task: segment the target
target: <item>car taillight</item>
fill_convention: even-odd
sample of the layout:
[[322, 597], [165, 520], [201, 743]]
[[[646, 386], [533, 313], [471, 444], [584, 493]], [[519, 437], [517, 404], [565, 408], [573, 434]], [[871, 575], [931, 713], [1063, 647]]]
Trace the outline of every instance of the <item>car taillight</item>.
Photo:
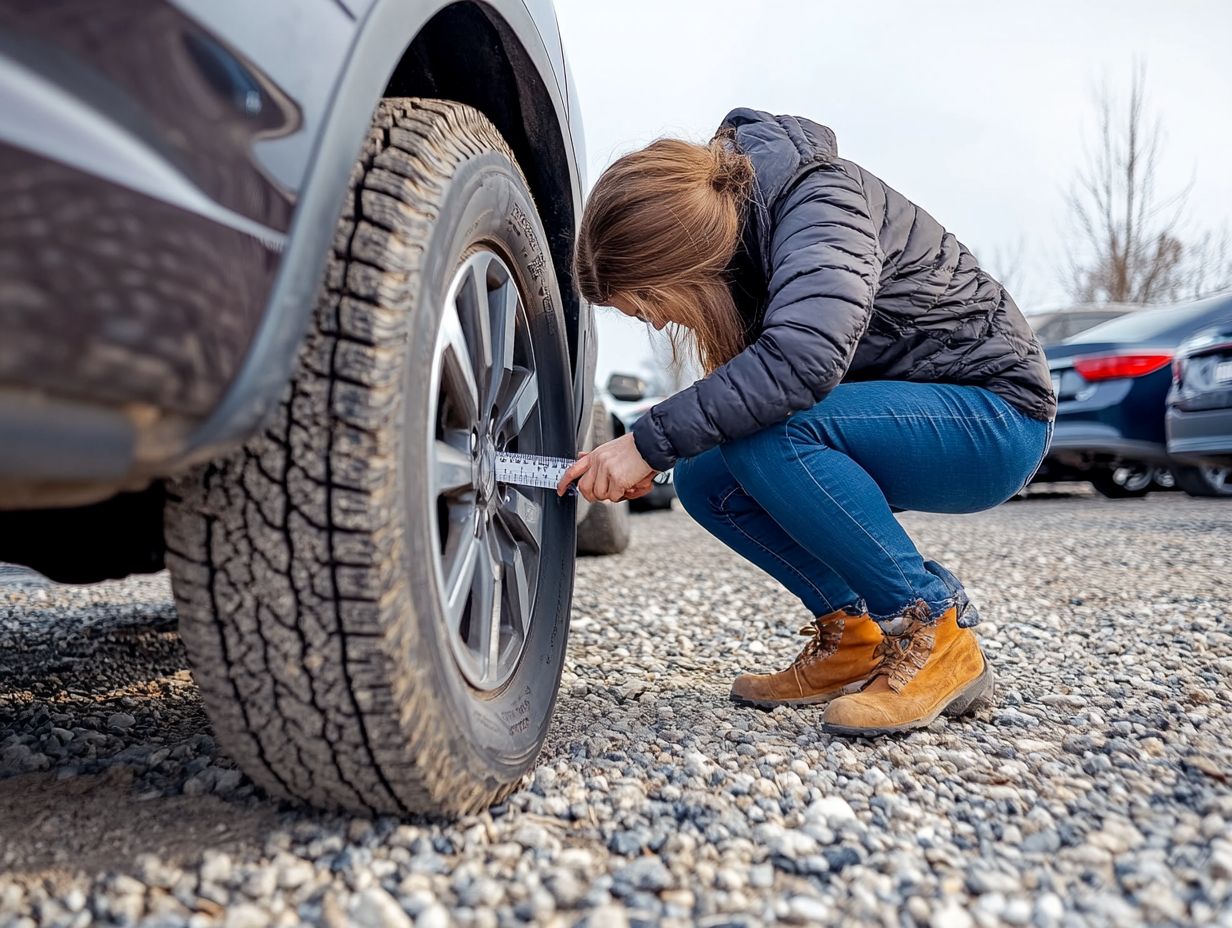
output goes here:
[[1174, 384], [1179, 387], [1182, 383], [1183, 375], [1182, 367], [1183, 367], [1181, 359], [1173, 359], [1172, 366], [1172, 379]]
[[1074, 369], [1088, 382], [1140, 377], [1156, 371], [1169, 364], [1173, 358], [1170, 354], [1132, 354], [1079, 358], [1073, 362]]

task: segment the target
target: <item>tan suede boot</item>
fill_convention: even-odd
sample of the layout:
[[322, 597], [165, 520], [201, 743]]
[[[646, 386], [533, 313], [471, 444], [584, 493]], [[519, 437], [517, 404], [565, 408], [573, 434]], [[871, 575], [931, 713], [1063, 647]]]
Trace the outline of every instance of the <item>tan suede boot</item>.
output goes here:
[[955, 608], [946, 611], [936, 625], [928, 625], [929, 609], [921, 600], [903, 615], [907, 625], [901, 634], [886, 634], [877, 654], [880, 660], [873, 680], [861, 690], [830, 702], [823, 716], [823, 731], [848, 735], [873, 735], [901, 732], [927, 726], [942, 713], [958, 716], [992, 700], [994, 687], [993, 674], [971, 629], [958, 627]]
[[740, 674], [732, 684], [731, 700], [763, 708], [772, 708], [779, 705], [804, 705], [824, 703], [846, 692], [853, 692], [866, 682], [877, 667], [876, 649], [882, 638], [880, 629], [864, 611], [839, 610], [816, 618], [809, 624], [800, 629], [800, 633], [810, 635], [811, 639], [787, 669], [773, 674]]

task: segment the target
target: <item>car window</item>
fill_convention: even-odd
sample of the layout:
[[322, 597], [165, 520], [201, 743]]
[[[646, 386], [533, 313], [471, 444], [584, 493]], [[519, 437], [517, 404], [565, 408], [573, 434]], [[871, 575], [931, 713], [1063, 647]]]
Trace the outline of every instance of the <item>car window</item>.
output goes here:
[[1065, 336], [1063, 325], [1064, 317], [1054, 315], [1036, 322], [1034, 328], [1038, 339], [1042, 342], [1048, 342], [1055, 341]]
[[1179, 306], [1137, 311], [1095, 326], [1067, 339], [1068, 343], [1084, 343], [1108, 341], [1125, 342], [1146, 341], [1184, 335], [1197, 325], [1227, 317], [1232, 318], [1232, 301], [1224, 299], [1216, 301], [1209, 300]]
[[1073, 336], [1100, 324], [1120, 317], [1121, 313], [1079, 313], [1070, 317], [1066, 336]]
[[1084, 313], [1076, 316], [1075, 321], [1083, 328], [1089, 328], [1100, 323], [1107, 322], [1119, 317], [1124, 314], [1118, 313]]

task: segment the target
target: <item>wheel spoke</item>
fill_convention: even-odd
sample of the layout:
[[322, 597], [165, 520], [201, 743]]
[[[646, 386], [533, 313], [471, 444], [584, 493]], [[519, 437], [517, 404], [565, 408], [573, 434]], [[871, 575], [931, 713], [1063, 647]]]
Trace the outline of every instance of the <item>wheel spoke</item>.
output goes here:
[[[487, 288], [486, 275], [488, 262], [478, 256], [469, 262], [469, 267], [456, 292], [455, 301], [457, 313], [465, 332], [476, 382], [480, 385], [481, 395], [487, 402], [485, 407], [491, 403], [491, 375], [493, 364], [492, 324], [491, 299]], [[480, 410], [486, 413], [486, 408]]]
[[517, 368], [510, 378], [510, 387], [506, 390], [504, 400], [498, 405], [497, 418], [497, 430], [506, 429], [511, 436], [521, 432], [538, 403], [538, 388], [537, 379], [532, 371], [522, 368]]
[[479, 389], [475, 377], [466, 338], [458, 317], [456, 306], [447, 306], [442, 320], [440, 338], [440, 349], [442, 356], [442, 374], [450, 397], [463, 405], [460, 411], [465, 419], [472, 424], [479, 419]]
[[513, 373], [516, 336], [517, 310], [519, 296], [515, 282], [510, 277], [492, 296], [494, 316], [493, 333], [493, 361], [490, 391], [487, 402], [492, 407], [497, 404]]
[[486, 643], [486, 673], [490, 676], [496, 673], [502, 649], [502, 617], [503, 589], [508, 579], [499, 555], [499, 550], [494, 532], [489, 532], [489, 555], [491, 560], [494, 582], [488, 636]]
[[530, 623], [532, 606], [529, 574], [527, 564], [527, 552], [517, 544], [503, 545], [502, 560], [505, 597], [509, 605], [510, 624], [517, 635], [524, 637]]
[[477, 657], [482, 677], [492, 676], [499, 656], [500, 622], [500, 565], [494, 561], [487, 540], [479, 542], [480, 551], [473, 580], [473, 594], [471, 602], [469, 637], [468, 644]]
[[510, 485], [503, 496], [498, 514], [514, 545], [531, 545], [536, 552], [541, 548], [542, 514], [542, 505], [538, 500]]
[[480, 540], [475, 536], [468, 522], [456, 526], [458, 542], [453, 558], [448, 562], [449, 568], [446, 575], [444, 608], [453, 634], [457, 634], [463, 612], [472, 590], [473, 582], [480, 560], [489, 560], [481, 547]]
[[435, 482], [434, 497], [444, 494], [448, 495], [460, 489], [473, 487], [473, 476], [471, 459], [467, 454], [444, 441], [437, 439], [434, 444], [433, 457], [433, 466]]

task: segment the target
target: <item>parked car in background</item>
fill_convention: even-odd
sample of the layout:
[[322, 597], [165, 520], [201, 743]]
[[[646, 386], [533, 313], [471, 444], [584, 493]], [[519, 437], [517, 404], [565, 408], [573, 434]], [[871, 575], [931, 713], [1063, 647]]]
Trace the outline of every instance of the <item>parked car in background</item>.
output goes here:
[[1141, 309], [1141, 304], [1082, 304], [1046, 312], [1030, 314], [1025, 317], [1044, 347], [1057, 343], [1081, 333], [1095, 326]]
[[[653, 391], [647, 381], [634, 375], [614, 373], [609, 376], [605, 389], [613, 408], [613, 414], [621, 423], [620, 435], [631, 429], [636, 421], [664, 397], [659, 391]], [[640, 512], [665, 509], [670, 509], [676, 494], [671, 471], [657, 477], [653, 489], [643, 497], [630, 501], [632, 509]]]
[[1232, 498], [1232, 322], [1200, 331], [1184, 341], [1178, 348], [1172, 366], [1172, 385], [1167, 398], [1166, 427], [1168, 452], [1173, 459], [1186, 465], [1178, 468], [1176, 474], [1177, 483], [1192, 495]]
[[576, 499], [495, 481], [494, 456], [502, 450], [572, 457], [591, 432], [595, 349], [593, 311], [578, 295], [569, 266], [586, 180], [580, 112], [550, 0], [439, 3], [432, 0], [196, 0], [112, 2], [0, 2], [0, 557], [65, 581], [86, 582], [169, 566], [184, 644], [220, 744], [269, 793], [372, 815], [473, 811], [509, 793], [535, 762], [553, 712], [565, 653], [575, 565]]
[[[589, 555], [610, 555], [620, 553], [626, 550], [631, 540], [630, 511], [636, 501], [624, 501], [617, 503], [591, 503], [580, 497], [576, 501], [579, 514], [577, 541], [577, 553]], [[603, 398], [596, 396], [594, 401], [591, 435], [586, 447], [590, 449], [624, 434], [624, 424], [608, 407]]]
[[1189, 303], [1143, 310], [1109, 321], [1045, 349], [1058, 401], [1057, 421], [1050, 451], [1034, 481], [1086, 480], [1110, 499], [1144, 495], [1154, 487], [1158, 468], [1165, 467], [1176, 473], [1194, 465], [1176, 461], [1169, 455], [1165, 425], [1165, 403], [1171, 384], [1171, 364], [1180, 342], [1200, 330], [1232, 320], [1232, 294]]

